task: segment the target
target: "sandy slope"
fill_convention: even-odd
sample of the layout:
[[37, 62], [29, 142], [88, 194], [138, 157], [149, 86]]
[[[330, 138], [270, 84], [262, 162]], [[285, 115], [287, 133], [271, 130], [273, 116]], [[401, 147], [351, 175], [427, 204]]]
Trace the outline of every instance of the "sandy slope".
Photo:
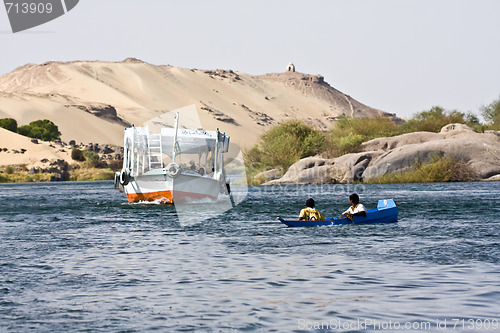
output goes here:
[[32, 121], [42, 119], [48, 119], [53, 121], [59, 128], [63, 140], [68, 141], [73, 139], [81, 143], [98, 142], [110, 143], [118, 145], [122, 145], [123, 126], [94, 116], [73, 106], [68, 106], [68, 101], [61, 98], [58, 99], [54, 96], [30, 95], [15, 93], [16, 94], [0, 93], [0, 118], [13, 118], [17, 120], [19, 126], [28, 124]]
[[[31, 142], [31, 139], [1, 128], [0, 129], [0, 149], [2, 149], [0, 153], [0, 165], [26, 164], [29, 166], [39, 166], [44, 164], [40, 161], [44, 159], [51, 160], [62, 159], [68, 162], [71, 162], [70, 151], [60, 146], [56, 145], [50, 146], [50, 143], [40, 141], [36, 144]], [[6, 152], [1, 148], [8, 148], [7, 152]], [[26, 150], [24, 153], [21, 153], [22, 148]]]
[[[287, 119], [302, 119], [324, 130], [328, 129], [336, 117], [342, 115], [371, 117], [385, 113], [365, 106], [328, 85], [321, 76], [290, 72], [257, 76], [225, 70], [210, 71], [151, 65], [135, 59], [128, 59], [122, 62], [74, 62], [64, 63], [52, 62], [40, 65], [25, 65], [0, 78], [0, 118], [15, 118], [20, 126], [39, 119], [50, 119], [59, 126], [63, 141], [73, 140], [77, 142], [121, 145], [123, 140], [123, 129], [126, 124], [140, 125], [152, 118], [175, 109], [194, 104], [197, 108], [202, 127], [208, 130], [220, 128], [231, 136], [231, 141], [245, 148], [254, 144], [260, 135], [273, 126]], [[116, 110], [116, 114], [106, 115], [93, 111], [105, 108]], [[3, 140], [1, 145], [13, 148]]]

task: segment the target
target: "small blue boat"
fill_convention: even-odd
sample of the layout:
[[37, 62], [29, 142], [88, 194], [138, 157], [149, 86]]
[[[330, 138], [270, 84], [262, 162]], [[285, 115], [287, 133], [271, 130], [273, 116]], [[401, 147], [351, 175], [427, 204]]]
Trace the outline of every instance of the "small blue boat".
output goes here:
[[344, 217], [331, 217], [323, 221], [311, 220], [285, 220], [279, 217], [276, 219], [290, 227], [305, 227], [322, 226], [333, 225], [356, 224], [388, 223], [393, 223], [398, 221], [398, 209], [393, 199], [388, 199], [379, 201], [376, 209], [367, 210], [367, 216], [354, 216], [352, 221]]

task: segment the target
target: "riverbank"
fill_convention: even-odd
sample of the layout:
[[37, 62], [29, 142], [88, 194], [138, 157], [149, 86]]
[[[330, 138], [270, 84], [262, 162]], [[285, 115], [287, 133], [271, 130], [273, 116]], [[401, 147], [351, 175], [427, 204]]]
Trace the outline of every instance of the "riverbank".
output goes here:
[[57, 167], [42, 170], [34, 168], [28, 169], [27, 165], [11, 165], [0, 168], [0, 183], [20, 183], [43, 182], [66, 181], [86, 181], [109, 180], [114, 180], [115, 171], [108, 167], [104, 168], [90, 167], [85, 166], [83, 164], [74, 164], [68, 165], [67, 169], [61, 169]]
[[72, 180], [78, 181], [93, 180], [108, 180], [114, 178], [114, 170], [121, 169], [123, 148], [118, 146], [102, 145], [95, 143], [82, 144], [73, 141], [67, 142], [59, 140], [48, 142], [23, 136], [0, 127], [0, 176], [0, 183], [33, 182], [63, 181]]

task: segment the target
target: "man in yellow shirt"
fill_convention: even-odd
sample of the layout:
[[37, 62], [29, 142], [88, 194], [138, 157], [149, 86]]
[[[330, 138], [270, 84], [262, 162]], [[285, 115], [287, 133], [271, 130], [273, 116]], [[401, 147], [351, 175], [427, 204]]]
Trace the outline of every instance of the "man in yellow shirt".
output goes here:
[[318, 210], [314, 209], [315, 203], [315, 201], [311, 198], [310, 198], [305, 201], [306, 208], [302, 209], [300, 212], [299, 216], [299, 220], [321, 220], [321, 221], [325, 220], [325, 218]]

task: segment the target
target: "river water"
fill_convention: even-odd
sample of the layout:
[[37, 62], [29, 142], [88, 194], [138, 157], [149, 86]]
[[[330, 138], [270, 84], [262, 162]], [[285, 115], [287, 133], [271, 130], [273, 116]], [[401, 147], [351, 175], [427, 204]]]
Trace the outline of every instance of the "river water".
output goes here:
[[[113, 189], [112, 182], [0, 184], [0, 332], [176, 332], [248, 332], [423, 331], [498, 331], [500, 316], [500, 183], [474, 183], [250, 187], [246, 200], [223, 215], [187, 224], [179, 223], [174, 206], [127, 203], [124, 195]], [[326, 216], [336, 215], [348, 207], [348, 194], [357, 192], [368, 209], [376, 207], [378, 199], [394, 198], [399, 208], [399, 223], [377, 225], [351, 225], [308, 228], [288, 228], [275, 220], [276, 216], [295, 218], [309, 195], [315, 199], [319, 210]]]

